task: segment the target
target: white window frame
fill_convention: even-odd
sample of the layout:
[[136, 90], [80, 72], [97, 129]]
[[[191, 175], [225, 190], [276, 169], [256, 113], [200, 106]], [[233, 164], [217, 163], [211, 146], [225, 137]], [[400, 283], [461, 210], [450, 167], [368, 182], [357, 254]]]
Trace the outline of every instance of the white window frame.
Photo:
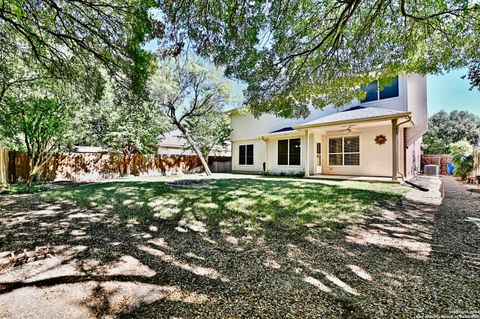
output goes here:
[[[294, 137], [290, 138], [281, 138], [277, 140], [277, 166], [286, 167], [301, 167], [303, 158], [302, 149], [303, 142], [301, 137]], [[298, 165], [296, 164], [290, 164], [290, 140], [295, 140], [298, 139], [300, 140], [300, 160]], [[288, 140], [288, 145], [287, 160], [287, 164], [279, 164], [278, 161], [278, 142], [282, 140]]]
[[[315, 145], [316, 153], [316, 166], [322, 166], [322, 142], [317, 141]], [[320, 152], [318, 152], [319, 150], [319, 143], [320, 145]]]
[[[334, 136], [328, 137], [328, 143], [327, 147], [328, 151], [328, 163], [329, 167], [341, 167], [348, 166], [346, 167], [355, 166], [360, 166], [361, 162], [360, 153], [360, 136], [358, 135], [351, 135], [353, 136], [348, 135], [345, 135], [341, 136]], [[345, 141], [344, 143], [345, 138], [358, 138], [359, 144], [359, 152], [345, 152]], [[340, 153], [330, 153], [330, 146], [329, 148], [330, 143], [330, 139], [337, 139], [339, 138], [343, 139], [342, 140], [342, 152]], [[345, 154], [358, 154], [359, 156], [359, 164], [357, 165], [345, 165]], [[342, 156], [342, 164], [340, 165], [334, 165], [330, 164], [330, 155], [337, 155], [339, 154], [343, 155]]]
[[[241, 166], [254, 166], [255, 162], [255, 145], [252, 143], [248, 143], [250, 144], [239, 144], [238, 147], [239, 154], [238, 155], [238, 165]], [[248, 145], [249, 146], [251, 145], [253, 150], [252, 159], [252, 164], [247, 164]], [[245, 164], [241, 164], [240, 161], [240, 150], [241, 146], [245, 146]]]

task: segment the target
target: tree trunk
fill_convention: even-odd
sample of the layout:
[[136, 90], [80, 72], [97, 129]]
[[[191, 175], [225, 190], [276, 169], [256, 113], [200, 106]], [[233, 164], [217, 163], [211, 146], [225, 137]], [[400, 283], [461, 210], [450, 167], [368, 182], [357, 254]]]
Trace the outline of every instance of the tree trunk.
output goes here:
[[177, 127], [184, 135], [190, 145], [199, 158], [201, 162], [207, 176], [211, 176], [212, 174], [207, 162], [204, 157], [202, 153], [196, 145], [191, 137], [188, 133], [183, 127], [180, 123], [177, 122], [175, 123]]
[[29, 174], [25, 182], [25, 184], [26, 188], [30, 188], [35, 178], [40, 171], [43, 166], [46, 162], [42, 163], [39, 159], [34, 159], [30, 158], [29, 161]]
[[128, 174], [128, 168], [130, 160], [130, 152], [126, 151], [124, 151], [123, 154], [124, 155], [123, 160], [123, 173], [122, 171], [121, 176], [127, 176]]

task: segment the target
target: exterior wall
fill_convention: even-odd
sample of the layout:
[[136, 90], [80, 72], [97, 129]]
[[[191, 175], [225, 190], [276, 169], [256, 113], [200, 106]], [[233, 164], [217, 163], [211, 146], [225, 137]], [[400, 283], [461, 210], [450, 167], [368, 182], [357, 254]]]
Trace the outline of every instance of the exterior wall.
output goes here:
[[[232, 130], [231, 137], [231, 141], [235, 141], [251, 139], [256, 139], [265, 134], [285, 127], [289, 127], [297, 125], [344, 110], [355, 105], [405, 111], [412, 109], [413, 112], [420, 112], [424, 109], [426, 116], [426, 79], [422, 76], [399, 74], [399, 97], [396, 97], [382, 100], [363, 103], [357, 100], [343, 107], [338, 109], [332, 106], [326, 108], [322, 110], [310, 108], [310, 115], [304, 119], [290, 119], [280, 118], [270, 114], [264, 114], [257, 118], [250, 114], [243, 114], [235, 113], [231, 114], [231, 126]], [[413, 108], [407, 105], [407, 102], [416, 104]], [[413, 93], [407, 92], [407, 89], [413, 91]]]
[[359, 105], [369, 107], [381, 108], [394, 110], [401, 111], [407, 111], [408, 107], [407, 105], [408, 101], [407, 97], [409, 92], [407, 92], [410, 88], [409, 84], [410, 80], [410, 75], [400, 74], [399, 77], [399, 96], [397, 97], [362, 103], [359, 101], [354, 101], [357, 103], [354, 105]]
[[[333, 134], [327, 134], [323, 136], [322, 143], [322, 148], [323, 154], [322, 158], [323, 174], [340, 175], [382, 176], [392, 176], [392, 149], [391, 126], [381, 126], [377, 127], [370, 127], [362, 129], [355, 133], [352, 133], [351, 136], [360, 136], [360, 166], [330, 166], [328, 162], [328, 139], [331, 137], [338, 137], [343, 135]], [[387, 139], [385, 144], [381, 145], [376, 144], [374, 140], [376, 136], [381, 134], [385, 135]]]
[[412, 112], [412, 119], [415, 125], [415, 126], [407, 130], [407, 145], [411, 145], [425, 134], [428, 129], [428, 119], [427, 96], [427, 82], [426, 77], [414, 74], [408, 75], [407, 98], [408, 111]]
[[[333, 136], [319, 130], [311, 130], [309, 134], [309, 155], [305, 154], [306, 150], [304, 138], [305, 134], [301, 134], [302, 142], [302, 160], [300, 166], [277, 166], [277, 142], [279, 138], [269, 138], [268, 142], [263, 141], [261, 136], [281, 128], [295, 126], [343, 110], [355, 105], [404, 111], [411, 111], [415, 126], [405, 130], [399, 129], [398, 161], [400, 173], [406, 172], [409, 177], [420, 162], [419, 158], [421, 151], [421, 136], [427, 131], [427, 98], [426, 77], [413, 74], [399, 74], [399, 97], [363, 103], [355, 101], [339, 109], [332, 107], [328, 107], [323, 110], [311, 109], [310, 117], [303, 119], [289, 119], [279, 118], [269, 114], [264, 114], [257, 118], [248, 113], [235, 112], [230, 115], [232, 131], [231, 135], [232, 147], [232, 171], [258, 173], [263, 170], [263, 163], [267, 163], [267, 169], [274, 173], [287, 172], [296, 172], [305, 170], [305, 155], [308, 159], [310, 174], [318, 174], [320, 168], [316, 164], [316, 141], [322, 141], [322, 174], [381, 176], [392, 176], [392, 158], [391, 125], [378, 126], [361, 129], [359, 133], [360, 139], [360, 166], [344, 166], [328, 167], [328, 136]], [[254, 144], [254, 165], [238, 165], [238, 149], [240, 144]], [[387, 136], [387, 142], [382, 145], [375, 144], [374, 139], [379, 133]], [[407, 153], [403, 154], [406, 148]]]
[[[251, 140], [236, 141], [232, 141], [232, 151], [231, 149], [232, 157], [232, 171], [234, 172], [257, 173], [261, 173], [263, 170], [263, 164], [266, 158], [266, 143], [261, 139], [249, 139]], [[239, 165], [239, 145], [248, 145], [253, 143], [254, 147], [254, 165]]]
[[422, 136], [416, 140], [408, 146], [405, 151], [406, 171], [406, 178], [411, 178], [420, 172], [421, 159], [422, 151], [421, 147], [422, 143]]
[[[289, 136], [283, 136], [281, 137], [268, 139], [267, 145], [268, 151], [267, 169], [274, 174], [279, 174], [283, 172], [287, 174], [293, 174], [298, 172], [305, 171], [304, 160], [307, 155], [306, 153], [305, 140], [304, 136], [298, 135], [293, 135]], [[301, 152], [300, 165], [278, 165], [278, 141], [284, 139], [290, 139], [293, 138], [300, 138], [301, 148]]]
[[[266, 140], [259, 139], [232, 142], [232, 172], [261, 173], [263, 169], [263, 163], [266, 162], [266, 169], [274, 174], [284, 173], [289, 174], [305, 171], [305, 156], [309, 161], [309, 174], [341, 175], [376, 176], [390, 177], [392, 173], [392, 140], [391, 125], [383, 125], [360, 128], [350, 135], [341, 134], [333, 132], [309, 132], [309, 138], [308, 155], [304, 135], [284, 135]], [[360, 166], [330, 166], [328, 158], [328, 138], [339, 136], [360, 136]], [[301, 138], [301, 160], [300, 165], [278, 165], [278, 139]], [[417, 167], [420, 162], [420, 153], [421, 139], [407, 149], [407, 172], [414, 171], [413, 166]], [[239, 165], [239, 145], [254, 144], [254, 165]], [[403, 130], [399, 130], [399, 144], [398, 151], [399, 171], [404, 172], [404, 155]], [[316, 142], [322, 142], [322, 150], [321, 173], [316, 163]], [[385, 135], [387, 139], [385, 144], [379, 145], [374, 142], [377, 135]], [[415, 159], [412, 158], [415, 153]]]

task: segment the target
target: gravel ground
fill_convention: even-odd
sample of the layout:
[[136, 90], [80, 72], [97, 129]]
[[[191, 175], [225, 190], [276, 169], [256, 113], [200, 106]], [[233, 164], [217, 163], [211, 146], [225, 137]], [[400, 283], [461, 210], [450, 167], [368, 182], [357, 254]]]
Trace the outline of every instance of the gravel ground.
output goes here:
[[313, 237], [308, 234], [289, 234], [279, 230], [260, 237], [237, 237], [233, 234], [182, 225], [168, 220], [143, 223], [127, 227], [119, 222], [114, 215], [101, 213], [64, 203], [44, 203], [35, 195], [0, 196], [0, 317], [5, 318], [332, 318], [432, 318], [441, 316], [455, 318], [480, 318], [480, 230], [471, 218], [479, 218], [480, 195], [466, 191], [463, 185], [451, 178], [444, 178], [445, 200], [438, 206], [441, 189], [437, 179], [423, 179], [421, 183], [432, 188], [432, 193], [411, 192], [399, 207], [384, 207], [372, 216], [341, 232], [340, 236], [327, 239]]

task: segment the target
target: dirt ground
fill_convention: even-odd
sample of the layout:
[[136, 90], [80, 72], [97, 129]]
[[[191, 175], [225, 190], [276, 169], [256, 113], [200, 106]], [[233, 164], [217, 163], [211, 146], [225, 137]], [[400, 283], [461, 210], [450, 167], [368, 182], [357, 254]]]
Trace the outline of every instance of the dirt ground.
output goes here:
[[188, 228], [168, 220], [141, 223], [128, 227], [118, 223], [116, 216], [60, 202], [45, 202], [37, 195], [0, 196], [0, 318], [331, 318], [431, 318], [441, 316], [455, 318], [480, 318], [480, 194], [466, 191], [465, 187], [451, 177], [443, 178], [445, 199], [439, 206], [439, 184], [428, 179], [419, 181], [433, 189], [431, 193], [411, 192], [401, 206], [380, 208], [374, 215], [347, 229], [339, 230], [342, 236], [321, 240], [297, 234], [275, 233], [260, 237], [237, 237], [231, 234], [206, 231], [200, 227]]

